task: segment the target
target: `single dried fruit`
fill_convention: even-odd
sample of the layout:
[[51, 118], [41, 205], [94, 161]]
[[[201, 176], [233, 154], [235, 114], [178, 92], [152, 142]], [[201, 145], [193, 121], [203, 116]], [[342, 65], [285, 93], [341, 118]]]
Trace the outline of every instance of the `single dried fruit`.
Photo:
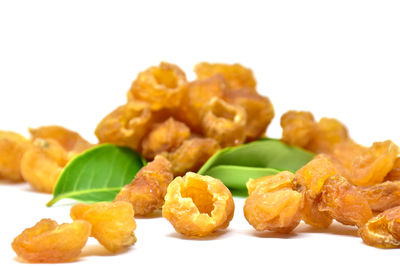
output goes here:
[[400, 206], [398, 206], [387, 210], [370, 219], [359, 231], [359, 233], [364, 242], [368, 245], [380, 248], [395, 248], [400, 247]]
[[152, 113], [148, 104], [140, 101], [130, 101], [124, 105], [120, 106], [105, 117], [98, 125], [95, 131], [95, 133], [100, 143], [110, 143], [121, 146], [126, 146], [138, 151], [141, 140], [147, 133], [153, 123], [153, 118]]
[[311, 197], [310, 192], [309, 190], [305, 190], [304, 193], [304, 204], [302, 212], [302, 219], [305, 223], [317, 228], [328, 228], [332, 222], [332, 218], [327, 211], [323, 211], [319, 210], [319, 206], [320, 198], [322, 196], [317, 196], [316, 198]]
[[59, 176], [69, 159], [68, 154], [62, 146], [54, 139], [45, 139], [37, 138], [32, 143], [29, 148], [24, 154], [21, 160], [21, 172], [25, 180], [33, 187], [39, 191], [47, 193], [52, 193]]
[[256, 85], [256, 81], [251, 70], [239, 64], [222, 64], [218, 63], [214, 64], [203, 62], [196, 65], [194, 69], [198, 79], [205, 79], [213, 76], [216, 74], [221, 74], [224, 78], [228, 85], [228, 88], [234, 90], [244, 90], [255, 91]]
[[385, 178], [386, 181], [400, 181], [400, 157], [397, 157], [394, 163], [394, 165], [392, 169], [387, 175]]
[[172, 164], [172, 169], [175, 176], [180, 176], [184, 175], [187, 171], [197, 172], [210, 157], [217, 152], [220, 148], [219, 144], [215, 140], [211, 138], [190, 138], [192, 139], [185, 140], [182, 145], [175, 150], [167, 155]]
[[282, 128], [282, 141], [288, 144], [301, 147], [306, 147], [310, 142], [313, 138], [316, 131], [317, 125], [311, 112], [303, 111], [296, 111], [292, 110], [287, 112], [282, 115], [280, 120], [280, 124]]
[[363, 186], [367, 186], [376, 184], [382, 182], [387, 174], [392, 170], [395, 161], [399, 153], [399, 148], [392, 141], [388, 140], [383, 142], [376, 142], [369, 148], [365, 152], [360, 155], [353, 161], [351, 169], [351, 174], [347, 177], [352, 184]]
[[132, 206], [126, 202], [98, 202], [100, 203], [88, 204], [79, 204], [75, 205], [71, 208], [70, 215], [75, 222], [83, 220], [89, 222], [91, 226], [91, 236], [95, 237], [105, 248], [112, 252], [116, 252], [125, 247], [133, 245], [136, 241], [136, 238], [133, 231], [136, 229], [136, 223], [134, 217], [134, 212]]
[[180, 104], [184, 89], [187, 85], [186, 75], [178, 66], [165, 62], [161, 62], [158, 66], [154, 66], [149, 68], [144, 71], [139, 73], [136, 79], [133, 83], [128, 93], [128, 99], [130, 100], [135, 99], [144, 101], [150, 104], [152, 110], [159, 110], [165, 108], [169, 109], [178, 107]]
[[184, 177], [178, 177], [173, 180], [168, 187], [162, 211], [163, 216], [171, 223], [177, 232], [190, 237], [200, 237], [209, 235], [218, 230], [226, 228], [233, 217], [234, 209], [234, 204], [232, 196], [230, 192], [220, 180], [207, 176], [202, 176], [188, 171]]
[[19, 257], [28, 262], [37, 263], [53, 263], [70, 261], [78, 257], [87, 241], [91, 231], [91, 226], [87, 221], [78, 220], [72, 223], [67, 223], [59, 225], [54, 221], [50, 219], [42, 219], [33, 227], [25, 229], [20, 235], [16, 237], [12, 243], [12, 247]]
[[17, 182], [23, 180], [20, 169], [21, 160], [23, 155], [29, 146], [29, 140], [23, 136], [19, 134], [13, 132], [5, 131], [0, 131], [0, 179], [6, 179]]
[[298, 225], [301, 219], [301, 213], [303, 205], [303, 194], [296, 191], [296, 185], [294, 181], [294, 175], [289, 172], [285, 171], [276, 175], [249, 181], [247, 185], [249, 192], [249, 197], [246, 199], [244, 207], [244, 214], [247, 221], [258, 231], [262, 231], [266, 230], [283, 233], [289, 233]]
[[374, 211], [380, 212], [393, 207], [400, 205], [400, 181], [387, 181], [385, 182], [365, 187], [359, 187], [360, 192], [362, 193], [368, 202], [373, 212]]
[[367, 201], [357, 187], [353, 186], [343, 177], [336, 175], [328, 179], [323, 186], [322, 191], [321, 199], [319, 203], [319, 210], [328, 212], [331, 217], [340, 222], [346, 225], [355, 225], [360, 227], [366, 223], [372, 216], [372, 212]]
[[215, 139], [222, 147], [231, 146], [242, 144], [245, 140], [245, 136], [246, 114], [243, 108], [239, 106], [235, 106], [230, 104], [219, 98], [212, 98], [206, 107], [206, 111], [203, 118], [202, 123], [202, 127], [204, 135], [211, 138]]
[[354, 160], [367, 150], [367, 148], [358, 144], [350, 139], [348, 139], [335, 145], [331, 154], [331, 159], [334, 159], [333, 163], [337, 163], [335, 165], [339, 171], [340, 174], [345, 177], [350, 177], [352, 169]]
[[258, 139], [264, 135], [267, 128], [274, 116], [274, 109], [272, 104], [268, 98], [260, 95], [254, 92], [243, 91], [239, 90], [233, 91], [227, 91], [225, 95], [225, 100], [229, 103], [240, 106], [245, 110], [247, 116], [245, 128], [246, 141], [253, 141]]
[[182, 144], [190, 135], [190, 130], [185, 124], [174, 119], [171, 116], [169, 119], [161, 123], [154, 126], [154, 127], [148, 134], [144, 139], [142, 143], [142, 154], [145, 158], [149, 159], [153, 159], [157, 154], [164, 152], [171, 152]]
[[160, 209], [164, 203], [164, 197], [167, 191], [167, 187], [173, 178], [171, 163], [167, 159], [162, 156], [156, 156], [154, 160], [146, 165], [137, 173], [133, 181], [128, 185], [124, 186], [120, 192], [116, 195], [115, 201], [126, 201], [132, 204], [134, 210], [136, 215], [147, 215], [151, 213], [156, 209]]

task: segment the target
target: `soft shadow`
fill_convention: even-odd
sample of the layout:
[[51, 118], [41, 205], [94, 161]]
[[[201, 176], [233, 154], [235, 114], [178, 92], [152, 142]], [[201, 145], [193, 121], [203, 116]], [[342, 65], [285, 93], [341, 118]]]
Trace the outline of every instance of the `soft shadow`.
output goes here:
[[333, 224], [327, 228], [323, 229], [310, 226], [306, 225], [298, 229], [296, 229], [296, 232], [301, 233], [325, 233], [337, 235], [349, 236], [358, 237], [357, 228], [353, 226], [348, 226], [340, 224]]
[[202, 241], [214, 240], [228, 233], [228, 231], [226, 230], [219, 230], [207, 236], [203, 237], [188, 237], [183, 235], [176, 232], [172, 232], [166, 236], [170, 237], [175, 238], [183, 240], [187, 240]]
[[120, 250], [115, 253], [112, 253], [102, 246], [98, 244], [93, 244], [89, 245], [86, 245], [82, 251], [80, 257], [100, 256], [113, 256], [125, 253], [133, 248], [130, 247], [124, 248]]
[[13, 181], [5, 179], [0, 179], [0, 185], [20, 185], [24, 183], [24, 181]]
[[247, 233], [248, 235], [252, 235], [259, 238], [271, 238], [288, 239], [293, 238], [297, 236], [297, 234], [296, 232], [286, 233], [280, 233], [269, 231], [264, 231], [248, 230]]

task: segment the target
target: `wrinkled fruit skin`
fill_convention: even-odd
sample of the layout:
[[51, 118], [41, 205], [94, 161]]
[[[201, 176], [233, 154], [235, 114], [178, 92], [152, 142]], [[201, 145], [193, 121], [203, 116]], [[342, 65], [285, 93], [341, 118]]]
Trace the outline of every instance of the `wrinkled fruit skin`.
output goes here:
[[132, 206], [126, 202], [114, 202], [110, 203], [106, 202], [100, 202], [93, 204], [77, 204], [71, 208], [70, 215], [75, 222], [83, 220], [89, 222], [92, 229], [91, 236], [95, 237], [106, 249], [112, 252], [116, 252], [125, 247], [133, 245], [136, 241], [136, 238], [133, 231], [136, 229], [136, 223], [134, 217], [134, 212]]
[[331, 224], [333, 219], [327, 211], [321, 211], [319, 208], [320, 196], [315, 197], [311, 197], [310, 192], [311, 191], [308, 190], [304, 191], [304, 203], [302, 213], [302, 219], [305, 223], [314, 227], [323, 229], [324, 228], [328, 228]]
[[313, 137], [315, 133], [317, 126], [312, 113], [304, 111], [296, 111], [292, 110], [287, 112], [282, 115], [280, 120], [280, 124], [282, 128], [282, 141], [288, 144], [301, 147], [305, 147], [309, 144]]
[[363, 227], [359, 229], [359, 233], [364, 242], [368, 245], [380, 248], [396, 248], [400, 247], [400, 206], [398, 206], [387, 210], [370, 219]]
[[78, 220], [72, 223], [58, 225], [55, 221], [48, 219], [42, 219], [33, 227], [25, 229], [20, 235], [16, 237], [12, 243], [12, 247], [19, 257], [28, 262], [35, 263], [53, 263], [70, 261], [78, 257], [87, 241], [91, 231], [91, 226], [87, 221]]
[[234, 204], [232, 196], [230, 192], [220, 180], [207, 176], [203, 176], [190, 172], [183, 177], [178, 177], [173, 180], [168, 187], [167, 193], [165, 197], [165, 203], [162, 209], [162, 214], [173, 226], [177, 232], [189, 237], [203, 237], [211, 234], [219, 229], [225, 229], [229, 224], [233, 217], [234, 209]]
[[380, 212], [396, 206], [400, 205], [400, 181], [386, 181], [386, 182], [370, 186], [364, 187], [359, 187], [360, 191], [368, 202], [373, 212]]
[[372, 216], [372, 212], [367, 201], [357, 187], [353, 186], [343, 177], [336, 175], [329, 178], [325, 183], [322, 190], [321, 200], [319, 204], [319, 210], [328, 212], [331, 217], [340, 222], [346, 225], [355, 225], [360, 227], [366, 223]]
[[0, 131], [0, 179], [6, 179], [17, 182], [22, 181], [23, 179], [20, 169], [21, 160], [23, 155], [29, 146], [29, 140], [19, 134], [13, 132], [5, 131]]
[[397, 157], [394, 163], [394, 165], [392, 169], [387, 175], [385, 178], [386, 181], [400, 181], [400, 157]]
[[164, 197], [167, 191], [167, 188], [169, 184], [173, 179], [172, 167], [170, 162], [163, 156], [156, 156], [154, 160], [142, 168], [136, 175], [132, 182], [128, 185], [124, 186], [120, 192], [116, 195], [115, 201], [127, 201], [132, 205], [136, 215], [144, 216], [150, 214], [155, 210], [161, 208], [164, 203]]
[[301, 214], [303, 206], [303, 195], [295, 190], [294, 175], [291, 173], [285, 171], [273, 176], [262, 178], [255, 180], [250, 180], [247, 184], [249, 195], [245, 202], [244, 209], [244, 214], [247, 221], [258, 231], [262, 231], [267, 230], [282, 233], [289, 233], [298, 225], [301, 219]]

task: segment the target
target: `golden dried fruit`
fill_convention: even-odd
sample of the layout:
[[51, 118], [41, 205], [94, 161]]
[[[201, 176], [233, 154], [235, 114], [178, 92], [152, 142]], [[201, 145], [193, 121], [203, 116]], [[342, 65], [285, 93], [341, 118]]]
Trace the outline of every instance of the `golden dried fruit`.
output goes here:
[[207, 176], [203, 176], [190, 172], [183, 177], [178, 177], [173, 180], [168, 187], [162, 211], [163, 216], [171, 223], [177, 232], [190, 237], [200, 237], [209, 235], [218, 230], [226, 228], [233, 217], [234, 209], [234, 204], [232, 196], [229, 190], [220, 180]]
[[387, 175], [385, 178], [385, 180], [390, 181], [400, 181], [400, 157], [397, 157], [394, 163], [394, 165], [392, 169]]
[[58, 178], [69, 159], [68, 154], [62, 146], [58, 142], [53, 139], [45, 139], [37, 138], [32, 143], [21, 159], [21, 171], [22, 175], [27, 182], [38, 191], [48, 193], [52, 193], [58, 179]]
[[250, 180], [247, 184], [249, 191], [249, 197], [246, 199], [244, 207], [244, 214], [247, 221], [258, 231], [262, 231], [266, 230], [283, 233], [289, 233], [298, 225], [301, 219], [301, 215], [303, 204], [303, 195], [295, 190], [296, 185], [294, 181], [294, 175], [289, 172], [285, 171], [276, 175], [263, 178], [259, 178], [263, 180]]
[[152, 113], [148, 104], [138, 101], [130, 101], [124, 105], [120, 106], [104, 118], [98, 125], [95, 131], [95, 133], [100, 143], [111, 143], [116, 145], [125, 146], [138, 150], [141, 141], [150, 129], [153, 122], [152, 117]]
[[169, 109], [178, 107], [180, 105], [184, 89], [187, 85], [186, 75], [178, 66], [165, 62], [161, 62], [158, 66], [154, 66], [149, 68], [144, 71], [139, 73], [136, 79], [133, 83], [128, 93], [128, 99], [130, 100], [135, 99], [144, 101], [150, 104], [151, 110], [159, 110], [165, 108]]
[[156, 156], [154, 160], [142, 168], [136, 175], [132, 182], [128, 185], [124, 186], [120, 192], [116, 195], [115, 201], [126, 201], [132, 204], [134, 210], [136, 215], [147, 215], [151, 213], [156, 209], [160, 209], [164, 203], [164, 198], [169, 184], [173, 178], [171, 163], [167, 159], [162, 156]]
[[363, 186], [367, 186], [376, 184], [382, 182], [387, 174], [392, 170], [395, 161], [399, 153], [399, 148], [392, 141], [388, 140], [383, 142], [376, 142], [369, 148], [357, 157], [355, 159], [352, 163], [351, 174], [347, 177], [352, 184]]
[[13, 132], [5, 131], [0, 131], [0, 179], [6, 179], [17, 182], [23, 180], [20, 169], [21, 159], [23, 155], [29, 146], [29, 140], [23, 136], [19, 134]]
[[385, 182], [365, 187], [359, 187], [360, 192], [362, 193], [368, 202], [373, 212], [374, 211], [380, 212], [393, 207], [400, 205], [400, 181], [387, 181]]
[[291, 145], [302, 147], [306, 147], [310, 142], [313, 138], [317, 127], [317, 123], [315, 122], [314, 117], [311, 112], [303, 111], [296, 111], [292, 110], [287, 112], [282, 115], [280, 120], [280, 124], [282, 128], [282, 141]]
[[175, 176], [181, 176], [185, 174], [189, 171], [196, 172], [200, 169], [203, 164], [215, 153], [220, 149], [219, 145], [214, 139], [210, 138], [193, 138], [184, 141], [182, 145], [172, 152], [167, 155], [172, 164], [172, 169]]
[[258, 139], [264, 135], [267, 128], [274, 116], [274, 109], [272, 104], [268, 98], [260, 95], [254, 92], [251, 92], [239, 90], [233, 91], [226, 91], [225, 98], [228, 103], [242, 107], [245, 111], [247, 116], [245, 128], [246, 141], [253, 141]]
[[182, 144], [190, 135], [190, 130], [185, 124], [174, 119], [171, 116], [169, 119], [159, 124], [156, 124], [152, 130], [148, 134], [144, 139], [142, 143], [142, 155], [148, 159], [152, 159], [158, 154], [165, 152], [171, 152]]
[[194, 69], [198, 79], [205, 79], [213, 76], [216, 74], [221, 74], [224, 78], [228, 85], [228, 88], [234, 90], [246, 90], [255, 91], [256, 85], [256, 81], [251, 70], [239, 64], [223, 64], [217, 63], [213, 64], [205, 62], [203, 62], [196, 65]]
[[370, 219], [361, 229], [360, 227], [359, 233], [364, 242], [368, 245], [380, 248], [395, 248], [400, 247], [400, 206], [398, 206], [387, 210]]
[[121, 201], [123, 202], [102, 202], [91, 204], [77, 204], [72, 207], [70, 213], [71, 218], [76, 222], [83, 220], [89, 222], [91, 226], [91, 236], [95, 237], [105, 248], [112, 252], [116, 252], [125, 247], [133, 245], [136, 241], [136, 238], [133, 231], [136, 229], [136, 223], [134, 217], [134, 212], [131, 204]]
[[202, 127], [204, 135], [211, 138], [215, 139], [222, 147], [240, 145], [245, 141], [245, 137], [246, 114], [243, 108], [239, 106], [235, 106], [230, 104], [219, 98], [212, 98], [206, 107], [206, 111], [203, 117], [202, 123]]
[[20, 235], [16, 237], [12, 243], [12, 247], [19, 257], [28, 262], [37, 263], [53, 263], [70, 261], [78, 257], [87, 241], [91, 231], [91, 226], [87, 221], [78, 220], [72, 223], [67, 223], [59, 225], [54, 221], [50, 219], [42, 219], [33, 227], [25, 229]]
[[320, 200], [320, 195], [315, 198], [314, 198], [310, 196], [310, 191], [305, 189], [304, 194], [304, 204], [302, 212], [302, 219], [305, 223], [317, 228], [328, 228], [332, 222], [332, 218], [327, 211], [320, 211], [318, 207]]
[[328, 179], [323, 186], [322, 191], [321, 199], [318, 206], [319, 210], [328, 212], [331, 217], [340, 222], [346, 225], [355, 225], [360, 227], [366, 223], [372, 216], [372, 212], [367, 201], [357, 187], [353, 186], [343, 177], [336, 175]]

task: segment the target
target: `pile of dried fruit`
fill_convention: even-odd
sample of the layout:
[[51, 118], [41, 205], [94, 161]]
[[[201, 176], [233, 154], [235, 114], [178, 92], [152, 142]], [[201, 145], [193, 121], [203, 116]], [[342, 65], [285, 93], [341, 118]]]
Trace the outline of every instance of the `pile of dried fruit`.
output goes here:
[[[134, 149], [150, 162], [146, 165], [137, 157], [136, 175], [129, 185], [121, 179], [125, 186], [114, 194], [114, 201], [91, 204], [78, 204], [72, 207], [70, 215], [74, 222], [60, 225], [49, 219], [44, 219], [15, 238], [12, 247], [19, 256], [29, 262], [61, 262], [77, 258], [90, 235], [113, 253], [137, 241], [133, 232], [136, 227], [134, 216], [145, 216], [157, 209], [162, 209], [162, 214], [179, 233], [192, 237], [202, 237], [228, 226], [234, 215], [234, 201], [226, 185], [239, 190], [247, 180], [248, 197], [244, 207], [245, 218], [258, 231], [266, 230], [284, 233], [292, 231], [301, 221], [318, 228], [327, 228], [333, 220], [358, 227], [360, 235], [366, 244], [378, 247], [400, 247], [400, 166], [399, 149], [392, 141], [376, 142], [370, 147], [361, 146], [351, 139], [345, 126], [335, 119], [322, 118], [318, 123], [310, 112], [290, 111], [281, 116], [282, 140], [264, 140], [241, 145], [262, 138], [274, 115], [273, 107], [268, 98], [258, 94], [252, 71], [238, 64], [233, 65], [201, 63], [195, 66], [196, 80], [188, 82], [184, 73], [177, 65], [162, 63], [139, 73], [127, 94], [127, 102], [110, 113], [98, 124], [95, 133], [100, 143], [109, 143]], [[67, 169], [75, 162], [81, 163], [93, 154], [93, 148], [83, 154], [88, 157], [76, 156], [94, 146], [74, 132], [58, 126], [48, 126], [30, 130], [31, 141], [16, 133], [0, 131], [0, 177], [14, 181], [26, 181], [39, 191], [57, 194], [57, 181], [64, 182], [60, 177], [75, 174]], [[97, 146], [103, 154], [112, 151], [112, 147]], [[126, 158], [125, 152], [115, 150]]]

